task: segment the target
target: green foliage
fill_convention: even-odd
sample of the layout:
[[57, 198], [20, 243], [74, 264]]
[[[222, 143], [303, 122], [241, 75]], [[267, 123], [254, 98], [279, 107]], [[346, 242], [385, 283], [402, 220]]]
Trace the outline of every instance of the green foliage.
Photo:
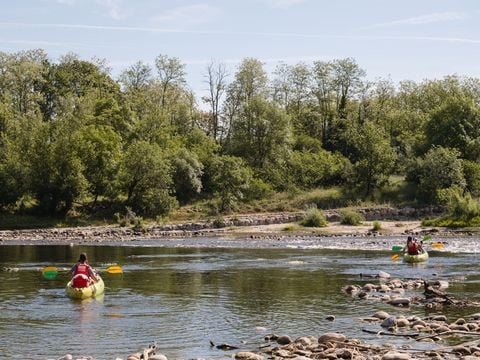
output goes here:
[[373, 123], [366, 123], [360, 131], [353, 131], [357, 135], [351, 134], [351, 140], [356, 151], [356, 157], [354, 161], [355, 185], [364, 190], [367, 196], [371, 196], [376, 188], [380, 187], [385, 185], [389, 177], [393, 172], [395, 163], [396, 155], [394, 150], [391, 146], [388, 138], [384, 131]]
[[166, 157], [158, 145], [149, 143], [142, 141], [138, 141], [131, 144], [127, 150], [125, 156], [122, 171], [122, 183], [127, 192], [127, 202], [132, 208], [136, 212], [149, 215], [161, 215], [166, 214], [177, 206], [175, 198], [170, 195], [172, 191], [172, 168]]
[[465, 187], [465, 179], [463, 173], [462, 161], [459, 158], [460, 153], [456, 150], [440, 147], [434, 147], [427, 152], [423, 158], [417, 160], [416, 164], [410, 171], [406, 179], [416, 183], [418, 196], [423, 200], [429, 202], [439, 202], [438, 192], [443, 189], [447, 189], [451, 187], [456, 186], [462, 189]]
[[470, 154], [466, 152], [469, 143], [473, 140], [480, 138], [480, 110], [473, 100], [468, 98], [454, 98], [448, 100], [440, 109], [433, 113], [430, 120], [427, 124], [426, 131], [427, 138], [432, 146], [433, 145], [456, 149], [462, 154], [462, 156], [468, 158]]
[[181, 149], [172, 157], [173, 173], [173, 179], [176, 196], [180, 203], [184, 204], [190, 201], [198, 195], [202, 189], [201, 177], [203, 173], [203, 165], [194, 154], [185, 149]]
[[320, 210], [315, 207], [310, 207], [307, 211], [303, 220], [300, 221], [300, 225], [304, 226], [305, 227], [324, 227], [328, 225], [325, 215], [322, 210]]
[[466, 190], [474, 196], [479, 198], [480, 194], [480, 163], [467, 160], [462, 161], [463, 169], [463, 173], [465, 178], [466, 184]]
[[348, 177], [351, 173], [351, 165], [349, 161], [341, 155], [337, 153], [333, 154], [325, 150], [321, 150], [315, 153], [295, 151], [293, 152], [289, 161], [289, 173], [295, 185], [301, 188], [307, 189], [324, 186], [341, 184], [345, 182]]
[[[231, 83], [227, 83], [223, 65], [209, 67], [210, 82], [209, 113], [199, 109], [194, 95], [186, 83], [185, 66], [179, 59], [162, 54], [155, 58], [155, 68], [139, 62], [122, 72], [118, 81], [111, 77], [104, 61], [86, 61], [70, 53], [54, 61], [41, 50], [29, 50], [10, 54], [0, 52], [0, 207], [4, 211], [23, 212], [25, 204], [42, 214], [58, 215], [77, 214], [111, 218], [113, 212], [127, 205], [138, 214], [154, 217], [167, 215], [180, 203], [185, 206], [201, 203], [202, 211], [220, 213], [237, 209], [244, 211], [284, 211], [303, 209], [306, 204], [316, 204], [318, 208], [354, 206], [368, 200], [397, 204], [432, 203], [443, 201], [450, 188], [455, 187], [480, 197], [480, 83], [477, 79], [448, 76], [443, 79], [419, 82], [403, 81], [397, 85], [386, 79], [367, 83], [364, 70], [351, 58], [278, 66], [271, 79], [258, 59], [246, 58], [240, 64]], [[475, 217], [472, 200], [457, 198], [456, 211]], [[402, 180], [393, 184], [392, 173]]]
[[347, 225], [356, 226], [361, 225], [361, 223], [366, 220], [365, 219], [363, 215], [353, 210], [346, 209], [342, 209], [344, 210], [341, 210], [341, 219], [340, 223], [343, 225]]
[[144, 227], [143, 218], [140, 217], [136, 215], [136, 214], [131, 208], [127, 206], [125, 210], [124, 214], [116, 213], [114, 214], [114, 218], [117, 223], [122, 227], [131, 226], [135, 229], [141, 229]]
[[381, 222], [379, 221], [374, 221], [373, 224], [373, 231], [380, 231], [382, 228]]
[[214, 185], [215, 194], [219, 197], [220, 201], [219, 212], [227, 212], [233, 210], [237, 205], [237, 203], [243, 199], [250, 186], [252, 175], [252, 171], [247, 167], [242, 159], [230, 156], [222, 156], [216, 158], [213, 162], [211, 170], [212, 172], [211, 178]]

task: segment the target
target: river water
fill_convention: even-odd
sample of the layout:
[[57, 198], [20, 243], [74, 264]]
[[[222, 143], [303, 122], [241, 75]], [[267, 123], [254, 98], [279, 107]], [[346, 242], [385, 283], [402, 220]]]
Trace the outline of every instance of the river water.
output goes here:
[[[480, 267], [476, 253], [480, 240], [476, 238], [443, 239], [444, 249], [429, 252], [431, 256], [427, 263], [414, 266], [391, 260], [391, 246], [403, 244], [404, 238], [355, 239], [351, 238], [304, 238], [262, 239], [188, 239], [145, 241], [121, 244], [115, 243], [92, 246], [87, 244], [55, 245], [0, 245], [0, 267], [14, 268], [19, 271], [1, 271], [0, 277], [0, 359], [54, 359], [69, 353], [75, 356], [89, 355], [99, 359], [123, 358], [155, 341], [161, 353], [172, 359], [207, 358], [227, 358], [232, 354], [210, 347], [210, 342], [235, 344], [246, 350], [258, 348], [266, 334], [273, 333], [295, 336], [316, 335], [331, 331], [340, 332], [367, 342], [393, 342], [362, 332], [362, 328], [379, 329], [377, 325], [361, 323], [358, 318], [369, 316], [380, 309], [395, 314], [426, 316], [424, 308], [397, 309], [378, 302], [353, 299], [341, 292], [341, 287], [348, 284], [379, 283], [374, 277], [380, 270], [402, 278], [446, 279], [450, 281], [448, 292], [456, 296], [480, 301]], [[62, 272], [53, 280], [44, 280], [38, 270], [45, 266], [70, 267], [76, 260], [80, 252], [87, 252], [91, 264], [102, 270], [112, 263], [120, 263], [124, 270], [123, 275], [103, 274], [106, 286], [105, 296], [92, 300], [75, 301], [66, 297], [64, 288], [69, 276]], [[480, 309], [455, 309], [446, 313], [451, 318], [476, 312]], [[325, 320], [326, 315], [335, 315], [335, 322]]]

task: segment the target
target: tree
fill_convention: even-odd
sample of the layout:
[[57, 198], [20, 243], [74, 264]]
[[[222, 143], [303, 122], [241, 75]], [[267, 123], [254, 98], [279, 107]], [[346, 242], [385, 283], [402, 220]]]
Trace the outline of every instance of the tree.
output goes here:
[[420, 199], [429, 202], [435, 202], [439, 201], [438, 194], [440, 190], [456, 187], [464, 189], [466, 184], [463, 172], [462, 162], [460, 158], [459, 150], [446, 148], [439, 146], [434, 146], [425, 154], [423, 158], [418, 159], [416, 165], [410, 169], [407, 179], [417, 184], [417, 193]]
[[114, 197], [118, 190], [118, 178], [122, 157], [121, 137], [110, 127], [106, 126], [97, 126], [92, 125], [84, 127], [81, 131], [80, 150], [79, 150], [84, 168], [84, 175], [88, 182], [89, 191], [93, 195], [95, 204], [99, 196], [103, 196]]
[[220, 199], [219, 211], [224, 212], [229, 211], [235, 208], [238, 202], [242, 200], [249, 188], [252, 177], [252, 172], [245, 164], [243, 160], [237, 157], [227, 156], [221, 156], [214, 159], [210, 170], [215, 193]]
[[203, 173], [203, 165], [194, 154], [183, 148], [172, 156], [173, 174], [173, 179], [176, 196], [179, 201], [183, 205], [200, 193], [202, 186], [201, 178]]
[[480, 111], [477, 105], [474, 104], [472, 100], [463, 98], [464, 99], [451, 99], [444, 104], [439, 110], [432, 114], [431, 118], [427, 124], [426, 129], [427, 140], [430, 146], [435, 145], [458, 149], [464, 157], [469, 158], [468, 145], [473, 141], [480, 138]]
[[127, 149], [125, 154], [121, 176], [123, 184], [127, 194], [127, 198], [126, 203], [132, 207], [135, 212], [150, 215], [166, 214], [176, 206], [176, 200], [170, 195], [173, 191], [172, 186], [172, 168], [166, 157], [158, 145], [149, 143], [144, 141], [134, 141]]
[[216, 64], [212, 61], [207, 67], [206, 82], [208, 85], [208, 96], [203, 97], [203, 101], [210, 105], [210, 125], [207, 132], [215, 139], [218, 138], [220, 125], [220, 106], [222, 98], [225, 93], [227, 86], [226, 82], [227, 74], [226, 69], [224, 64]]
[[383, 186], [388, 180], [394, 169], [396, 156], [394, 150], [390, 145], [388, 137], [382, 129], [369, 121], [358, 131], [358, 136], [353, 138], [353, 145], [356, 150], [357, 159], [354, 163], [355, 179], [355, 184], [364, 190], [366, 196], [371, 196], [376, 188]]
[[165, 55], [159, 55], [155, 60], [156, 67], [161, 91], [161, 104], [162, 108], [166, 108], [166, 102], [168, 94], [173, 88], [178, 87], [182, 88], [185, 83], [185, 65], [181, 63], [179, 59], [175, 57], [169, 57]]
[[292, 138], [291, 134], [289, 118], [284, 111], [275, 104], [258, 97], [252, 99], [244, 108], [233, 125], [232, 130], [231, 141], [229, 149], [230, 154], [244, 157], [252, 167], [259, 169], [264, 169], [266, 164], [270, 162], [277, 164], [285, 161]]

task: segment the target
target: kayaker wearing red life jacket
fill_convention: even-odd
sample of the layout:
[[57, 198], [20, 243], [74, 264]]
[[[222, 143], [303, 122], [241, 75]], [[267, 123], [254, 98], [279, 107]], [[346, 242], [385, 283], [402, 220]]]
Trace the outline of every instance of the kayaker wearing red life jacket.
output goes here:
[[87, 257], [85, 253], [81, 253], [79, 257], [78, 263], [73, 266], [71, 270], [74, 275], [72, 279], [72, 287], [77, 288], [81, 288], [86, 287], [90, 285], [90, 281], [96, 282], [98, 280], [94, 272], [87, 262]]
[[419, 251], [418, 252], [418, 247], [416, 243], [410, 235], [407, 239], [407, 243], [406, 248], [408, 254], [411, 255], [418, 255]]

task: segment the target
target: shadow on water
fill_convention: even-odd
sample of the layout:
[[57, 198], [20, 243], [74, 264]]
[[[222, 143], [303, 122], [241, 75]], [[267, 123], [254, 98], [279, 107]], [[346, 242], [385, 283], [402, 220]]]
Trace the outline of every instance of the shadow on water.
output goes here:
[[[161, 352], [172, 358], [213, 357], [221, 358], [225, 355], [209, 346], [209, 340], [239, 344], [241, 340], [247, 341], [247, 348], [253, 349], [266, 333], [287, 334], [291, 336], [314, 335], [329, 331], [337, 331], [366, 341], [377, 342], [377, 337], [360, 332], [363, 325], [356, 319], [370, 315], [378, 310], [423, 316], [427, 314], [423, 308], [393, 309], [386, 304], [352, 299], [341, 292], [342, 286], [354, 283], [359, 284], [379, 281], [372, 277], [382, 270], [398, 278], [450, 279], [451, 285], [448, 291], [461, 296], [476, 297], [480, 289], [479, 265], [475, 254], [434, 252], [427, 264], [410, 265], [391, 259], [392, 252], [370, 250], [273, 248], [253, 249], [249, 248], [77, 246], [4, 246], [0, 248], [0, 267], [18, 268], [18, 272], [0, 272], [0, 332], [2, 336], [0, 354], [6, 358], [58, 357], [68, 353], [93, 356], [100, 359], [123, 357], [156, 340]], [[61, 272], [54, 280], [43, 279], [38, 269], [47, 266], [70, 267], [85, 250], [92, 264], [100, 269], [119, 262], [125, 271], [122, 275], [103, 274], [107, 290], [102, 298], [77, 301], [66, 298], [64, 290], [69, 275]], [[473, 309], [457, 310], [448, 315], [455, 316], [471, 313]], [[335, 322], [325, 321], [326, 315], [335, 315]], [[27, 347], [23, 346], [25, 335], [29, 338]]]

